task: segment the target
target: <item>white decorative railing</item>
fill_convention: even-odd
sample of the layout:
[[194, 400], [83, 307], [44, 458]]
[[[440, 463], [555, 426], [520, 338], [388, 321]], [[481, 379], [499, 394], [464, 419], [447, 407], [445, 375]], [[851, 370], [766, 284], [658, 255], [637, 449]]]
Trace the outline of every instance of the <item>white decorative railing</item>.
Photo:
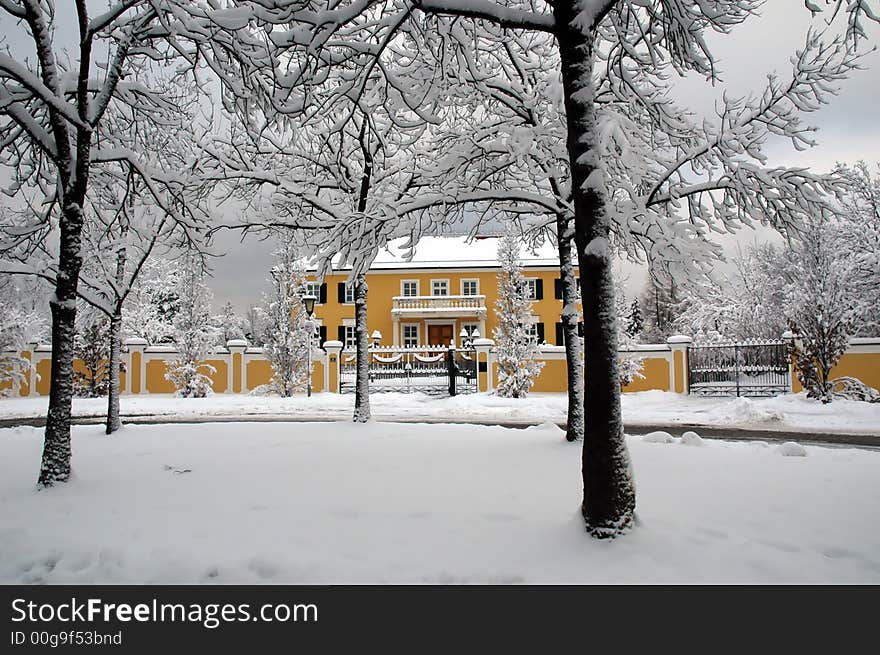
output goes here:
[[485, 295], [449, 295], [447, 296], [393, 296], [393, 311], [469, 310], [474, 311], [485, 311]]

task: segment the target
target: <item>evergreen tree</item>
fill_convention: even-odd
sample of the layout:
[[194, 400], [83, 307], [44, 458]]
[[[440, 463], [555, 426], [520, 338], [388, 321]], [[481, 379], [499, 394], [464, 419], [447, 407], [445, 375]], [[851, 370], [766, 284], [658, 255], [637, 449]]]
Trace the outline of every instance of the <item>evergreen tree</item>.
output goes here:
[[545, 364], [536, 360], [539, 348], [530, 335], [531, 315], [531, 301], [528, 297], [528, 291], [519, 260], [519, 240], [509, 228], [498, 244], [498, 260], [502, 271], [498, 275], [498, 297], [495, 308], [498, 323], [493, 335], [497, 346], [499, 378], [496, 392], [499, 396], [513, 398], [525, 397]]
[[218, 340], [220, 345], [225, 346], [228, 341], [232, 340], [245, 338], [244, 321], [236, 314], [235, 309], [231, 302], [227, 301], [223, 306], [220, 313], [215, 317], [214, 322], [218, 327]]
[[630, 306], [627, 323], [626, 334], [633, 339], [637, 340], [643, 329], [644, 322], [642, 316], [641, 307], [638, 299], [634, 298]]
[[643, 340], [654, 343], [661, 343], [675, 331], [674, 323], [680, 312], [680, 297], [675, 283], [672, 278], [652, 272], [643, 290], [640, 301], [642, 306], [641, 313], [644, 318], [642, 332]]
[[[620, 279], [615, 281], [615, 299], [617, 318], [616, 322], [618, 335], [618, 381], [621, 388], [631, 383], [634, 379], [644, 377], [641, 372], [643, 368], [644, 357], [639, 355], [636, 346], [636, 341], [630, 333], [628, 328], [631, 321], [631, 306], [627, 302], [623, 283]], [[638, 300], [633, 300], [633, 306], [638, 306]]]
[[200, 263], [195, 257], [188, 255], [183, 261], [178, 287], [175, 294], [178, 304], [172, 324], [173, 341], [177, 349], [177, 356], [169, 363], [166, 378], [174, 384], [178, 397], [204, 397], [212, 393], [212, 382], [206, 373], [213, 373], [215, 369], [204, 362], [213, 350], [216, 339], [216, 330], [211, 323], [210, 307], [213, 295], [204, 282], [204, 275]]

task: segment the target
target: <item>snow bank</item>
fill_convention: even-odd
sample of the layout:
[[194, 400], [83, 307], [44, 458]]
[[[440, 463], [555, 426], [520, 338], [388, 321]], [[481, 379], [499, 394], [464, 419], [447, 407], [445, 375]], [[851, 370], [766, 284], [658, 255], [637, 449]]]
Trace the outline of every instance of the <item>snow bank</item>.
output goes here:
[[695, 446], [703, 446], [705, 443], [701, 436], [693, 431], [687, 431], [682, 434], [681, 441], [682, 445]]
[[647, 434], [642, 437], [642, 441], [650, 443], [675, 443], [675, 438], [671, 434], [665, 431], [655, 431]]
[[41, 451], [39, 428], [0, 429], [0, 583], [410, 583], [841, 582], [880, 582], [880, 522], [869, 520], [880, 503], [880, 452], [807, 447], [808, 458], [785, 458], [755, 444], [711, 441], [702, 448], [663, 448], [628, 437], [638, 489], [639, 528], [611, 544], [588, 539], [577, 511], [582, 492], [580, 448], [564, 442], [550, 426], [524, 430], [482, 426], [376, 424], [327, 423], [215, 424], [128, 427], [109, 438], [96, 426], [76, 426], [73, 433], [75, 479], [69, 484], [38, 492], [34, 487]]
[[766, 407], [750, 398], [741, 397], [727, 402], [711, 411], [708, 415], [711, 422], [722, 424], [751, 424], [784, 421], [785, 417], [783, 413]]
[[776, 452], [783, 456], [798, 457], [805, 457], [807, 453], [806, 449], [798, 443], [789, 441], [783, 443], [776, 448]]

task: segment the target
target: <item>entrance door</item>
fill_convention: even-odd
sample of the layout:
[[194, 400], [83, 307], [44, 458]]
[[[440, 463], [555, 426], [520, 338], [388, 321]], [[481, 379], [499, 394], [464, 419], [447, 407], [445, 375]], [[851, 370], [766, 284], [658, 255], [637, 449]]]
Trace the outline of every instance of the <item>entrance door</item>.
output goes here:
[[428, 345], [437, 346], [448, 346], [453, 338], [453, 327], [450, 323], [446, 325], [428, 325]]

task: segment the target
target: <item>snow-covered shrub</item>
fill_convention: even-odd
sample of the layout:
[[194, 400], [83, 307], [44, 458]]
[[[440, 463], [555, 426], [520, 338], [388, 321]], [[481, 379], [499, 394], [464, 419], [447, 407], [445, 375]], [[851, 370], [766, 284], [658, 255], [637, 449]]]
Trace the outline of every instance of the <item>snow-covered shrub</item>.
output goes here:
[[207, 374], [215, 372], [214, 368], [204, 362], [213, 350], [216, 339], [216, 330], [211, 324], [210, 306], [212, 298], [212, 294], [205, 284], [199, 262], [192, 257], [187, 257], [184, 261], [176, 291], [178, 306], [172, 324], [173, 341], [177, 349], [177, 356], [170, 362], [165, 376], [175, 387], [177, 396], [189, 398], [194, 397], [199, 398], [212, 394], [212, 380]]
[[31, 366], [30, 360], [21, 356], [21, 352], [26, 348], [28, 342], [42, 333], [45, 328], [45, 322], [38, 312], [18, 305], [10, 292], [5, 289], [0, 292], [0, 300], [5, 305], [0, 315], [0, 384], [3, 388], [0, 392], [0, 396], [9, 395], [14, 388], [25, 380]]
[[269, 385], [273, 393], [283, 397], [287, 397], [305, 389], [309, 373], [308, 366], [309, 330], [314, 331], [314, 324], [308, 321], [301, 298], [305, 295], [306, 275], [305, 265], [297, 256], [291, 245], [287, 245], [275, 253], [278, 261], [272, 271], [272, 292], [257, 309], [257, 323], [263, 352], [273, 367], [273, 376]]
[[850, 339], [856, 332], [862, 299], [853, 285], [853, 259], [846, 254], [847, 246], [836, 224], [816, 220], [807, 225], [800, 239], [794, 244], [783, 273], [785, 280], [785, 304], [790, 328], [796, 338], [790, 342], [790, 353], [794, 357], [795, 371], [808, 396], [829, 404], [833, 398], [830, 372], [846, 351]]
[[14, 278], [10, 276], [0, 280], [0, 304], [3, 310], [0, 314], [0, 389], [0, 397], [10, 395], [13, 389], [26, 380], [31, 368], [30, 360], [20, 355], [30, 342], [48, 338], [46, 317], [37, 309], [43, 302], [42, 294], [43, 288], [39, 281]]
[[880, 403], [880, 392], [872, 387], [855, 378], [844, 376], [845, 377], [836, 378], [831, 381], [832, 395], [837, 398], [875, 403]]
[[493, 333], [497, 348], [498, 373], [499, 379], [495, 393], [501, 397], [524, 398], [545, 364], [537, 360], [538, 345], [531, 337], [529, 329], [532, 319], [531, 309], [532, 303], [528, 296], [528, 290], [519, 259], [519, 240], [512, 231], [508, 230], [498, 243], [498, 259], [501, 269], [498, 275], [498, 297], [495, 307], [497, 325]]
[[165, 378], [175, 385], [175, 395], [184, 398], [202, 398], [213, 395], [212, 380], [205, 372], [213, 373], [216, 369], [212, 366], [185, 361], [180, 358], [175, 358], [168, 366]]
[[77, 332], [74, 338], [74, 355], [79, 361], [79, 365], [74, 367], [74, 392], [76, 396], [93, 398], [108, 395], [110, 368], [109, 370], [110, 348], [109, 319], [101, 312], [84, 304], [78, 309], [77, 320]]

